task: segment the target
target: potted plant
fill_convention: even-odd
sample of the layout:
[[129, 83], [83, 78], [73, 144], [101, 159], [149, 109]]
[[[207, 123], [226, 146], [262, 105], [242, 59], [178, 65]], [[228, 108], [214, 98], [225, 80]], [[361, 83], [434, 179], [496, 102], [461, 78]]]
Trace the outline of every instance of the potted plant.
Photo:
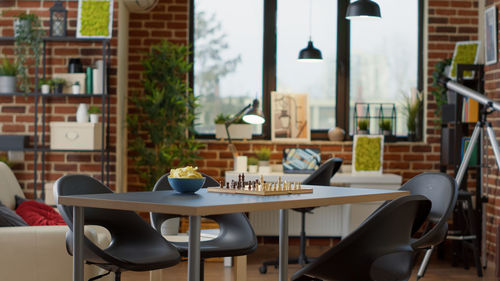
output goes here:
[[392, 120], [388, 119], [381, 119], [379, 122], [379, 127], [382, 132], [382, 133], [384, 136], [388, 136], [392, 135]]
[[[228, 128], [231, 139], [252, 139], [252, 125], [245, 123], [241, 117], [232, 123]], [[214, 120], [216, 126], [215, 130], [217, 139], [227, 139], [227, 134], [225, 126], [225, 122], [231, 120], [233, 116], [223, 113], [219, 113]]]
[[187, 82], [186, 78], [193, 65], [188, 61], [189, 47], [172, 43], [164, 40], [161, 44], [152, 46], [151, 50], [144, 58], [142, 62], [144, 69], [144, 93], [135, 93], [130, 100], [136, 109], [128, 114], [127, 118], [130, 140], [129, 148], [133, 155], [136, 170], [145, 184], [145, 189], [151, 190], [158, 179], [172, 168], [177, 166], [196, 165], [195, 160], [199, 159], [198, 150], [201, 146], [194, 136], [195, 111], [198, 106], [197, 100]]
[[256, 150], [256, 154], [258, 161], [259, 168], [259, 173], [269, 173], [271, 172], [270, 161], [269, 163], [271, 153], [270, 149], [266, 147], [262, 147]]
[[39, 82], [39, 86], [42, 94], [49, 94], [51, 91], [51, 89], [53, 86], [52, 80], [48, 79], [40, 79]]
[[101, 112], [100, 108], [96, 106], [91, 106], [88, 110], [88, 111], [90, 118], [90, 123], [98, 123], [99, 119], [99, 116]]
[[443, 105], [448, 103], [447, 90], [439, 81], [442, 76], [447, 76], [447, 72], [450, 67], [452, 60], [450, 57], [449, 59], [445, 59], [440, 61], [436, 63], [434, 72], [432, 74], [432, 86], [433, 90], [431, 92], [435, 99], [436, 104], [435, 115], [440, 117], [441, 111]]
[[63, 93], [63, 89], [66, 82], [65, 79], [61, 78], [54, 78], [53, 80], [52, 78], [53, 89], [54, 94], [61, 94]]
[[369, 133], [368, 129], [369, 125], [369, 120], [367, 119], [359, 119], [357, 124], [358, 126], [358, 134], [362, 134], [365, 135]]
[[257, 158], [255, 157], [249, 157], [248, 160], [247, 165], [248, 163], [248, 171], [251, 173], [257, 173], [258, 169], [258, 162], [259, 162]]
[[80, 94], [80, 85], [79, 81], [76, 81], [72, 86], [72, 93], [75, 94]]
[[17, 73], [19, 74], [21, 79], [20, 84], [20, 89], [26, 93], [30, 91], [32, 86], [29, 77], [29, 66], [27, 62], [28, 57], [32, 56], [34, 60], [34, 65], [35, 73], [37, 74], [40, 61], [40, 57], [42, 50], [42, 42], [45, 32], [42, 30], [41, 23], [37, 15], [23, 13], [16, 17], [14, 22], [15, 36], [15, 54], [17, 58]]
[[4, 57], [0, 66], [0, 94], [3, 93], [14, 93], [16, 90], [16, 77], [17, 71], [16, 66], [12, 63], [6, 58]]
[[406, 122], [408, 131], [408, 141], [417, 141], [417, 130], [421, 119], [422, 103], [422, 93], [417, 92], [413, 101], [410, 96], [405, 97], [404, 113], [407, 118]]

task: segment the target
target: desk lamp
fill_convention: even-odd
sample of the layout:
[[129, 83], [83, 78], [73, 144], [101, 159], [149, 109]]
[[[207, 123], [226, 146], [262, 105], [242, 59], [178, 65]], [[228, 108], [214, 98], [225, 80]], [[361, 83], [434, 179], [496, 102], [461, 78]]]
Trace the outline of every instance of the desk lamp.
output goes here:
[[244, 107], [241, 111], [236, 114], [229, 120], [225, 122], [225, 128], [227, 135], [230, 149], [234, 157], [240, 156], [232, 142], [229, 131], [228, 127], [241, 117], [244, 122], [255, 125], [263, 124], [265, 122], [265, 118], [263, 116], [262, 112], [259, 108], [259, 101], [255, 98], [252, 103]]

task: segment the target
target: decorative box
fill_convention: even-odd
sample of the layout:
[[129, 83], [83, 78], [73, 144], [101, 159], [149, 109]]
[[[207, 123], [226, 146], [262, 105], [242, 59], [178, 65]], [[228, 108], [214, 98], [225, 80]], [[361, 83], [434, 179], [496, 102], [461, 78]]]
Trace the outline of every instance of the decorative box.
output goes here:
[[52, 149], [87, 150], [98, 150], [102, 148], [102, 123], [88, 123], [66, 122], [51, 122], [50, 125], [51, 132], [50, 145], [51, 150]]

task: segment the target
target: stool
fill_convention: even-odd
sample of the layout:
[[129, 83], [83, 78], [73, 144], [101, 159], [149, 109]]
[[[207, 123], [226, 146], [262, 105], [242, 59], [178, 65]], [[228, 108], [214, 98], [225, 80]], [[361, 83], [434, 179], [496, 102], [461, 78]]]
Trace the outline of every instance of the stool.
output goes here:
[[449, 229], [447, 239], [454, 241], [453, 248], [452, 265], [456, 267], [459, 254], [461, 251], [461, 258], [464, 264], [465, 269], [469, 269], [467, 249], [471, 250], [473, 255], [475, 266], [479, 277], [483, 276], [480, 258], [480, 246], [477, 219], [472, 203], [472, 193], [464, 190], [459, 190], [456, 206], [453, 215], [453, 226], [454, 230], [450, 230]]

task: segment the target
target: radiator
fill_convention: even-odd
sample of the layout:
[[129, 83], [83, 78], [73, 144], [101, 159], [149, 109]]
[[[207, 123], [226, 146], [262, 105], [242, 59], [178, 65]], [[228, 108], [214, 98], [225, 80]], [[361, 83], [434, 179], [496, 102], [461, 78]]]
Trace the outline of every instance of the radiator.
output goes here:
[[[340, 237], [345, 235], [348, 229], [349, 208], [346, 204], [341, 206], [333, 206], [319, 207], [314, 209], [312, 214], [306, 212], [306, 232], [307, 236], [336, 237]], [[279, 236], [279, 210], [274, 210], [272, 211], [265, 211], [253, 212], [249, 214], [250, 222], [257, 236]], [[301, 213], [291, 210], [289, 212], [289, 236], [297, 236], [300, 234], [301, 220]]]

